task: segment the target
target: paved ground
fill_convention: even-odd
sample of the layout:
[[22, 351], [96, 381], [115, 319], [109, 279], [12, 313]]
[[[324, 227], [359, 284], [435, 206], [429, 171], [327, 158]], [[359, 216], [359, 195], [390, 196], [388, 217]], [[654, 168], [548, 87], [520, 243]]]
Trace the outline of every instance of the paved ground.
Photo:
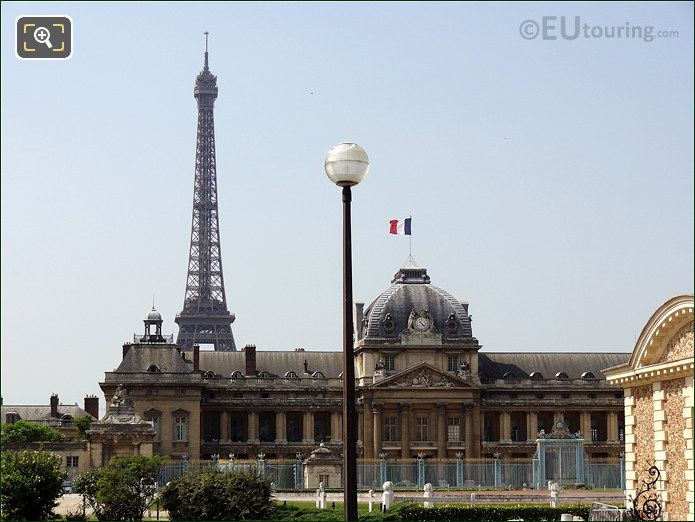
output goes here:
[[[475, 503], [549, 503], [550, 496], [549, 491], [524, 490], [500, 491], [483, 490], [481, 491], [435, 491], [435, 502], [438, 497], [445, 497], [447, 501], [452, 502], [471, 503], [471, 493], [475, 494]], [[560, 495], [560, 504], [567, 503], [589, 503], [596, 502], [616, 504], [623, 504], [624, 500], [623, 493], [618, 491], [586, 490], [563, 490]], [[79, 512], [82, 508], [82, 496], [78, 494], [65, 494], [59, 500], [59, 504], [54, 511], [58, 514], [63, 516], [69, 512]], [[277, 492], [274, 497], [277, 501], [296, 501], [315, 502], [315, 493], [311, 491], [303, 491], [301, 492]], [[411, 498], [422, 500], [422, 492], [407, 492], [395, 491], [396, 500]], [[343, 498], [342, 493], [327, 493], [327, 502], [342, 502]], [[367, 503], [369, 498], [368, 493], [358, 493], [358, 502]], [[375, 505], [380, 504], [381, 494], [375, 492], [373, 497]], [[166, 512], [161, 512], [160, 518], [166, 518]], [[87, 513], [91, 515], [91, 510], [87, 506]], [[152, 512], [152, 518], [156, 514]]]

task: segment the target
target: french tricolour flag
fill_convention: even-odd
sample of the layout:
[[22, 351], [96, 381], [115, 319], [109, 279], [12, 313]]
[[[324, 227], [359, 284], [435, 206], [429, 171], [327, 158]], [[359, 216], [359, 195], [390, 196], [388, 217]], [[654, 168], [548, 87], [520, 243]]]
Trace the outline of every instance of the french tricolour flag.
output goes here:
[[390, 227], [389, 232], [390, 234], [405, 235], [411, 235], [411, 223], [412, 219], [411, 217], [400, 220], [396, 219], [390, 220]]

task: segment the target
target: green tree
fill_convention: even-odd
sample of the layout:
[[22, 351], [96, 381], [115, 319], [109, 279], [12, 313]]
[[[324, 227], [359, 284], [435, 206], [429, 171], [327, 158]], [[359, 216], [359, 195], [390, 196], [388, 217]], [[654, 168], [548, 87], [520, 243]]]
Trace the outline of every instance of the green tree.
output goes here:
[[134, 456], [130, 457], [113, 457], [106, 467], [93, 469], [79, 475], [73, 482], [73, 490], [84, 495], [86, 500], [93, 509], [99, 520], [142, 520], [143, 515], [154, 494], [153, 485], [156, 479], [158, 469], [167, 460], [166, 456]]
[[90, 429], [93, 418], [89, 415], [85, 415], [77, 417], [73, 420], [73, 424], [79, 440], [86, 440], [86, 431]]
[[52, 517], [52, 510], [57, 504], [56, 500], [62, 495], [62, 485], [67, 477], [66, 471], [62, 469], [60, 457], [44, 451], [3, 451], [1, 458], [0, 484], [2, 512], [2, 519], [19, 520], [44, 520]]
[[3, 424], [0, 436], [0, 440], [3, 445], [7, 443], [21, 443], [44, 442], [59, 442], [64, 440], [63, 435], [55, 429], [39, 423], [24, 420], [20, 420], [11, 424]]
[[162, 491], [163, 506], [168, 512], [171, 520], [267, 520], [271, 518], [275, 509], [271, 499], [272, 492], [270, 478], [257, 476], [254, 469], [233, 471], [206, 470], [188, 473], [169, 483]]

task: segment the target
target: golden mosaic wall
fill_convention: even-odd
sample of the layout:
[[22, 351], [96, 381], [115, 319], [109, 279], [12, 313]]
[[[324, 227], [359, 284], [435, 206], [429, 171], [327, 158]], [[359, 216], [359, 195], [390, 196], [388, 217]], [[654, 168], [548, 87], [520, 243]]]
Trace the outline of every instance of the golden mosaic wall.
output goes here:
[[[683, 409], [685, 405], [683, 394], [683, 389], [685, 385], [685, 379], [681, 378], [662, 382], [661, 386], [665, 396], [665, 402], [664, 406], [666, 422], [667, 442], [667, 460], [665, 466], [668, 476], [668, 490], [669, 494], [667, 509], [670, 520], [686, 520], [688, 513], [687, 493], [688, 489], [688, 484], [686, 480], [686, 471], [687, 465], [685, 457], [686, 442], [683, 436], [683, 431], [686, 427], [683, 415]], [[690, 332], [690, 345], [692, 351], [692, 332]]]
[[654, 461], [653, 392], [652, 384], [647, 385], [633, 388], [634, 404], [633, 412], [635, 419], [634, 434], [635, 432], [635, 467], [638, 483], [646, 476], [646, 470]]
[[669, 362], [685, 359], [693, 359], [694, 355], [694, 336], [693, 332], [694, 322], [691, 321], [677, 332], [670, 341], [665, 352], [659, 360], [660, 363]]

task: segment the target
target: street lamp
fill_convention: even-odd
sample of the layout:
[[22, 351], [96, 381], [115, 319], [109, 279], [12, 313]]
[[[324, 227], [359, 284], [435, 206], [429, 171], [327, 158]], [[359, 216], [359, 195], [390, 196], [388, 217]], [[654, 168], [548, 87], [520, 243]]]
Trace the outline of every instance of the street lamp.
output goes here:
[[351, 187], [361, 182], [366, 176], [369, 170], [369, 161], [366, 153], [357, 143], [343, 142], [332, 147], [326, 155], [324, 167], [329, 179], [342, 188], [343, 214], [343, 458], [344, 518], [348, 521], [358, 520], [357, 499], [357, 461], [356, 457], [357, 439], [357, 421], [354, 366], [354, 349], [352, 305], [351, 214], [350, 206], [351, 200]]

